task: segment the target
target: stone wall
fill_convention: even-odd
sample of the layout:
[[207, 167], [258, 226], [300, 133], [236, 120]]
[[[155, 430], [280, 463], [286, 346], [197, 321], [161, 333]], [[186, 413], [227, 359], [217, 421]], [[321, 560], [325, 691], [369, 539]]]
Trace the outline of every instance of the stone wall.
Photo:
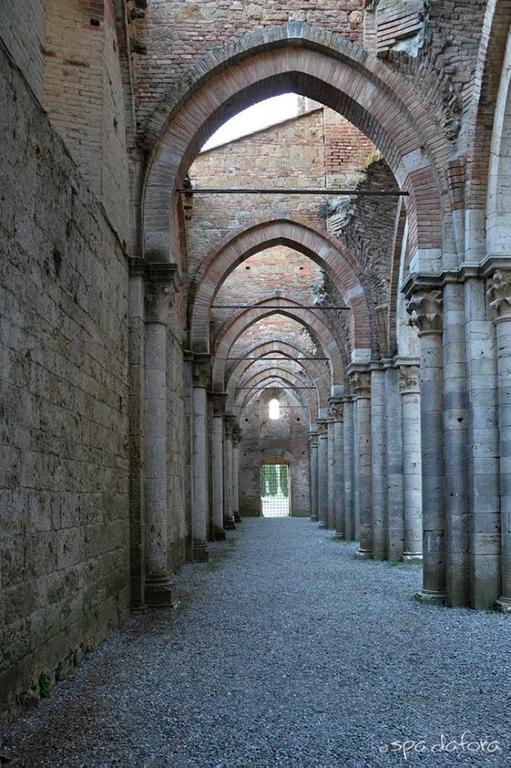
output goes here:
[[41, 694], [47, 694], [49, 687], [122, 621], [129, 603], [128, 510], [128, 401], [127, 352], [128, 274], [125, 253], [65, 148], [20, 73], [1, 48], [0, 53], [0, 130], [3, 140], [0, 162], [0, 250], [2, 257], [0, 300], [0, 410], [1, 420], [0, 505], [0, 623], [0, 661], [1, 721]]
[[2, 2], [0, 9], [0, 36], [15, 62], [22, 72], [29, 86], [37, 98], [42, 102], [44, 81], [43, 68], [44, 70], [43, 55], [45, 40], [45, 0], [16, 0], [16, 2]]

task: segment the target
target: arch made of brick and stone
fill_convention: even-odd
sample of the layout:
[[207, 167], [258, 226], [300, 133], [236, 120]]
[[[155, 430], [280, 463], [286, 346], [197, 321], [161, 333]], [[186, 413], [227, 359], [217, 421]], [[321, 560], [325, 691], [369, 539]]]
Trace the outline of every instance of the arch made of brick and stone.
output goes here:
[[294, 397], [299, 405], [301, 407], [308, 412], [309, 422], [314, 421], [318, 412], [318, 401], [317, 392], [300, 390], [295, 388], [301, 384], [292, 375], [287, 372], [281, 372], [275, 373], [262, 373], [253, 377], [251, 381], [251, 389], [237, 395], [234, 407], [237, 414], [241, 417], [253, 398], [258, 396], [263, 389], [269, 391], [273, 390], [277, 391], [281, 385], [288, 387], [286, 391]]
[[[332, 379], [331, 384], [341, 384], [344, 380], [344, 375], [347, 359], [344, 360], [338, 345], [338, 341], [328, 323], [313, 310], [301, 309], [299, 303], [285, 297], [269, 297], [254, 305], [242, 310], [231, 318], [224, 326], [218, 335], [215, 346], [212, 376], [213, 387], [215, 391], [224, 391], [225, 369], [230, 349], [243, 334], [249, 328], [256, 322], [275, 315], [280, 315], [291, 318], [306, 328], [323, 352], [325, 356], [329, 358]], [[264, 305], [268, 302], [272, 302], [272, 307], [266, 309]], [[285, 308], [275, 307], [281, 303]], [[291, 307], [294, 303], [296, 310]]]
[[410, 194], [407, 205], [410, 222], [410, 248], [415, 266], [435, 272], [440, 268], [444, 224], [450, 213], [448, 195], [442, 195], [444, 173], [450, 149], [433, 114], [402, 75], [371, 54], [346, 39], [302, 23], [293, 22], [247, 34], [234, 44], [211, 52], [181, 80], [181, 85], [160, 102], [146, 126], [145, 142], [148, 152], [142, 206], [143, 254], [147, 260], [176, 260], [177, 234], [176, 230], [177, 192], [193, 159], [205, 141], [222, 123], [241, 110], [265, 98], [291, 91], [310, 97], [339, 112], [371, 139], [384, 155], [399, 185]]
[[191, 348], [200, 351], [209, 351], [209, 323], [212, 304], [222, 284], [233, 271], [248, 258], [261, 251], [276, 245], [284, 245], [303, 254], [323, 269], [338, 289], [346, 306], [351, 309], [350, 335], [353, 349], [371, 350], [370, 323], [377, 320], [370, 315], [369, 304], [364, 290], [357, 275], [359, 267], [347, 249], [326, 233], [321, 233], [308, 223], [289, 219], [282, 218], [264, 221], [239, 232], [215, 251], [201, 265], [193, 279], [197, 287], [191, 300]]
[[265, 362], [265, 356], [272, 355], [276, 353], [283, 355], [282, 362], [292, 362], [304, 370], [307, 375], [315, 384], [318, 390], [321, 406], [326, 407], [330, 393], [329, 377], [325, 375], [325, 371], [312, 361], [302, 359], [303, 353], [298, 347], [278, 339], [274, 339], [247, 349], [247, 356], [258, 358], [254, 360], [240, 360], [230, 369], [226, 371], [227, 384], [226, 389], [228, 394], [235, 389], [238, 381], [253, 367]]
[[318, 409], [320, 396], [315, 384], [309, 379], [301, 379], [299, 375], [291, 370], [279, 367], [273, 367], [260, 371], [255, 371], [248, 375], [247, 378], [239, 381], [231, 397], [231, 399], [227, 398], [227, 404], [239, 408], [244, 401], [248, 391], [246, 387], [255, 387], [259, 382], [271, 379], [279, 379], [288, 381], [292, 387], [298, 388], [308, 386], [308, 390], [300, 389], [295, 390], [303, 395], [301, 399], [305, 402], [310, 411], [312, 405], [316, 411]]

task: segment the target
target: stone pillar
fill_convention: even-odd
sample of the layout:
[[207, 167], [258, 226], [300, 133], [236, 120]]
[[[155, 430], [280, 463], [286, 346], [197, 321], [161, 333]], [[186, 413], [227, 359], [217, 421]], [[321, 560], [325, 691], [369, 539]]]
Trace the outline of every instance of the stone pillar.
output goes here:
[[335, 474], [336, 470], [335, 465], [335, 427], [333, 418], [329, 417], [327, 421], [327, 483], [328, 504], [327, 521], [327, 528], [335, 531]]
[[311, 428], [310, 435], [310, 485], [311, 507], [311, 521], [318, 522], [318, 432]]
[[334, 487], [333, 491], [334, 499], [334, 509], [336, 538], [345, 539], [344, 485], [344, 445], [343, 412], [343, 400], [339, 397], [331, 397], [329, 401], [330, 415], [334, 423]]
[[318, 418], [318, 425], [318, 516], [320, 527], [326, 528], [328, 519], [328, 444], [327, 421], [325, 418]]
[[211, 393], [213, 405], [212, 448], [212, 485], [213, 507], [213, 535], [215, 540], [225, 540], [224, 519], [224, 495], [223, 491], [224, 485], [223, 457], [224, 447], [224, 420], [225, 404], [227, 396], [225, 393]]
[[230, 414], [226, 414], [224, 418], [224, 512], [224, 527], [227, 531], [236, 529], [233, 513], [232, 500], [232, 464], [233, 452], [232, 448], [233, 430], [236, 419], [234, 415]]
[[381, 362], [372, 362], [371, 367], [371, 388], [370, 411], [371, 435], [371, 548], [373, 560], [382, 560], [386, 558], [386, 474], [385, 458], [386, 454], [385, 427], [385, 373]]
[[500, 518], [501, 560], [501, 590], [496, 607], [501, 611], [507, 613], [511, 612], [511, 441], [510, 437], [511, 433], [511, 273], [497, 268], [488, 282], [488, 294], [491, 306], [496, 312], [495, 323], [496, 327], [498, 387], [498, 410], [500, 461]]
[[355, 426], [356, 443], [354, 448], [355, 452], [355, 500], [357, 505], [356, 512], [359, 524], [359, 550], [356, 556], [360, 559], [368, 559], [372, 558], [371, 539], [371, 435], [370, 412], [370, 373], [360, 369], [352, 374], [352, 381], [355, 394]]
[[419, 375], [419, 365], [401, 365], [399, 372], [399, 389], [402, 401], [402, 434], [403, 480], [404, 532], [404, 542], [403, 561], [422, 561], [422, 481], [421, 440]]
[[241, 523], [241, 517], [239, 511], [239, 446], [241, 438], [241, 431], [239, 424], [235, 423], [233, 430], [233, 435], [232, 450], [233, 454], [232, 465], [232, 504], [233, 516], [236, 523]]
[[446, 526], [445, 546], [446, 554], [446, 585], [447, 603], [451, 606], [465, 606], [469, 604], [469, 539], [467, 492], [468, 470], [467, 441], [468, 403], [467, 393], [464, 294], [463, 284], [458, 282], [446, 282], [443, 294], [443, 383], [444, 458], [445, 470], [444, 495]]
[[394, 366], [392, 361], [388, 360], [385, 364], [385, 380], [386, 470], [386, 556], [389, 561], [396, 562], [402, 560], [404, 549], [404, 513], [403, 490], [403, 454], [402, 431], [402, 404], [398, 386], [398, 371]]
[[354, 513], [354, 452], [353, 399], [348, 396], [343, 399], [343, 412], [344, 420], [343, 441], [344, 445], [343, 449], [344, 463], [344, 504], [345, 522], [344, 526], [345, 534], [345, 539], [350, 540], [356, 538], [356, 529]]
[[192, 517], [193, 557], [195, 561], [206, 561], [210, 558], [207, 545], [208, 535], [208, 491], [207, 458], [207, 391], [210, 375], [210, 354], [194, 354], [193, 387], [193, 494]]
[[493, 607], [501, 592], [500, 549], [500, 508], [499, 439], [497, 397], [497, 357], [496, 328], [488, 310], [485, 292], [485, 282], [478, 277], [465, 279], [464, 287], [465, 291], [466, 347], [469, 412], [468, 425], [469, 464], [468, 469], [468, 501], [470, 528], [470, 603], [473, 608], [486, 609]]
[[443, 359], [442, 336], [442, 291], [433, 289], [418, 291], [408, 302], [407, 310], [411, 315], [411, 324], [418, 328], [420, 344], [421, 438], [422, 468], [423, 551], [423, 590], [416, 596], [420, 601], [444, 605], [446, 594], [444, 486], [443, 431]]
[[171, 604], [170, 568], [168, 546], [168, 518], [166, 402], [167, 389], [166, 384], [166, 343], [168, 312], [176, 290], [179, 286], [179, 274], [175, 266], [167, 263], [149, 263], [146, 269], [144, 334], [145, 356], [144, 437], [145, 478], [144, 487], [146, 518], [145, 522], [146, 540], [145, 544], [146, 570], [145, 588], [146, 602], [149, 606], [163, 607]]

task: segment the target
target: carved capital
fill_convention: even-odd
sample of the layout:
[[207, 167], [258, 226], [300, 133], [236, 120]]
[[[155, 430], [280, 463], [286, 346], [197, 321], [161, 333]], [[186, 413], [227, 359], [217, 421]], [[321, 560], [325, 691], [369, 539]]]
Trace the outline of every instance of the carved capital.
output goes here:
[[443, 303], [442, 290], [434, 289], [413, 294], [407, 305], [407, 311], [410, 316], [409, 324], [418, 328], [419, 335], [432, 334], [442, 334], [442, 307]]
[[165, 262], [160, 263], [155, 262], [146, 264], [145, 273], [145, 321], [151, 323], [167, 324], [168, 311], [173, 302], [181, 284], [181, 280], [179, 272], [176, 266]]
[[309, 438], [310, 442], [310, 447], [313, 448], [317, 448], [318, 446], [318, 434], [319, 433], [315, 432], [310, 434]]
[[351, 375], [351, 382], [356, 398], [366, 398], [370, 396], [370, 373], [365, 371], [354, 371]]
[[213, 413], [215, 417], [222, 417], [225, 413], [226, 403], [227, 397], [227, 393], [220, 393], [214, 392], [209, 394], [212, 402], [213, 408]]
[[236, 417], [232, 414], [225, 414], [224, 421], [226, 438], [232, 440], [233, 436], [233, 432], [236, 422]]
[[401, 394], [410, 393], [419, 393], [419, 366], [401, 366], [399, 369], [399, 390]]
[[233, 444], [234, 446], [238, 446], [241, 440], [242, 432], [242, 431], [238, 423], [236, 422], [233, 427]]
[[487, 283], [487, 294], [490, 305], [496, 312], [498, 319], [502, 318], [511, 319], [511, 272], [501, 270], [497, 268]]
[[331, 418], [335, 421], [342, 421], [343, 417], [343, 399], [335, 397], [337, 398], [329, 398], [329, 414]]
[[193, 360], [193, 387], [206, 388], [209, 386], [211, 374], [211, 356], [207, 353], [195, 353]]
[[318, 436], [319, 438], [328, 436], [327, 435], [328, 423], [328, 419], [318, 419], [317, 422], [318, 432]]

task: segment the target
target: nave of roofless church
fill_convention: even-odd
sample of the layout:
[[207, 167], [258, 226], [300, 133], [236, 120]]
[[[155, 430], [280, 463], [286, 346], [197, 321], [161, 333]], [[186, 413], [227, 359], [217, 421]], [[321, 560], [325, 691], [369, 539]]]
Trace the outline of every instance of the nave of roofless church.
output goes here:
[[[381, 573], [385, 610], [412, 611], [418, 622], [447, 624], [459, 615], [479, 632], [504, 632], [511, 605], [511, 215], [510, 0], [269, 0], [247, 3], [223, 0], [20, 0], [0, 6], [0, 253], [0, 725], [9, 725], [73, 671], [82, 658], [134, 622], [147, 635], [183, 607], [183, 585], [218, 569], [220, 554], [264, 546], [288, 564], [292, 542], [305, 547], [303, 579], [314, 570], [302, 538], [331, 545], [325, 569], [340, 597], [339, 621], [347, 621], [345, 574], [355, 573], [359, 610], [376, 595], [363, 581]], [[279, 561], [259, 565], [269, 590], [285, 577], [298, 590], [302, 572], [292, 565], [284, 572]], [[228, 587], [242, 599], [256, 560]]]

